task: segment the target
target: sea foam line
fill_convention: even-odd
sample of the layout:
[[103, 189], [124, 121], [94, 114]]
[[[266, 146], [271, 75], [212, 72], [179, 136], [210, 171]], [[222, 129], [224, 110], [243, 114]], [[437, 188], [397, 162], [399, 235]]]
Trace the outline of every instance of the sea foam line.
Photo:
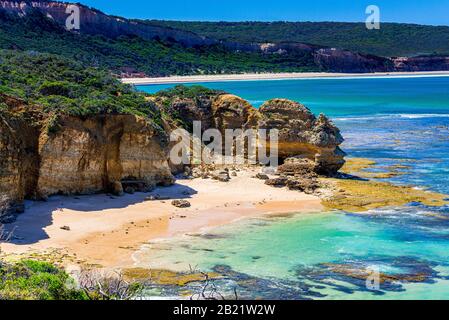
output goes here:
[[338, 117], [334, 117], [333, 120], [340, 121], [365, 120], [380, 119], [391, 119], [395, 118], [410, 119], [432, 118], [449, 118], [449, 114], [376, 114], [378, 115], [366, 116], [356, 116]]

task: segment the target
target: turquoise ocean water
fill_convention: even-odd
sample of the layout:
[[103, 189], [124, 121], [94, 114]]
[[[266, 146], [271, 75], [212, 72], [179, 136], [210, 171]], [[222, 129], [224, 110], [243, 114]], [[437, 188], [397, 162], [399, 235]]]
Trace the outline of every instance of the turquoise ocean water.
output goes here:
[[[449, 207], [428, 207], [415, 202], [406, 206], [374, 210], [363, 216], [343, 212], [323, 213], [264, 219], [249, 219], [211, 230], [199, 235], [191, 235], [147, 245], [137, 254], [142, 266], [157, 267], [170, 265], [173, 269], [188, 270], [192, 265], [202, 270], [214, 270], [226, 275], [226, 279], [217, 281], [216, 285], [224, 292], [232, 292], [236, 289], [240, 297], [253, 298], [306, 299], [449, 299]], [[385, 180], [397, 184], [409, 185], [449, 194], [449, 77], [423, 78], [320, 79], [208, 83], [204, 86], [227, 91], [247, 99], [257, 108], [266, 100], [277, 97], [293, 99], [307, 105], [314, 113], [326, 113], [341, 130], [346, 140], [342, 147], [351, 157], [364, 157], [376, 160], [380, 166], [407, 165], [406, 174]], [[379, 288], [367, 288], [365, 279], [370, 270], [379, 271], [395, 280], [381, 283]], [[155, 92], [168, 86], [141, 86], [141, 90]], [[160, 295], [174, 295], [173, 288], [159, 291]]]

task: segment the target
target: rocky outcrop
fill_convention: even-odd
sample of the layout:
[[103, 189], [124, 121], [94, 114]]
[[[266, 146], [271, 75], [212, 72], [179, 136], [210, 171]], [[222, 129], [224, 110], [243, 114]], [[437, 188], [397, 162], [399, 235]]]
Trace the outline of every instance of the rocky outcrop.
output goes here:
[[257, 124], [258, 116], [256, 109], [245, 100], [234, 95], [228, 94], [222, 94], [214, 99], [211, 106], [211, 113], [213, 121], [213, 127], [219, 130], [224, 135], [226, 129], [245, 129], [256, 128]]
[[278, 167], [276, 172], [277, 176], [273, 178], [267, 179], [265, 183], [268, 185], [276, 187], [286, 187], [291, 190], [296, 190], [311, 194], [319, 194], [319, 189], [323, 188], [324, 184], [320, 182], [316, 173], [316, 163], [309, 159], [299, 156], [295, 157], [287, 158], [282, 165]]
[[85, 120], [72, 117], [67, 117], [61, 120], [59, 124], [60, 128], [56, 134], [42, 134], [39, 143], [39, 152], [40, 162], [37, 192], [43, 196], [59, 193], [63, 194], [86, 193], [92, 193], [111, 189], [115, 181], [141, 180], [147, 186], [158, 184], [170, 184], [172, 179], [167, 162], [167, 145], [155, 131], [145, 120], [132, 115], [99, 115]]
[[[334, 174], [345, 164], [344, 158], [345, 154], [338, 146], [344, 141], [338, 128], [334, 126], [330, 120], [323, 115], [317, 117], [307, 108], [299, 103], [284, 99], [274, 99], [266, 102], [257, 110], [246, 101], [233, 95], [218, 93], [214, 95], [205, 96], [198, 98], [177, 98], [170, 101], [163, 98], [154, 100], [167, 114], [173, 114], [178, 117], [180, 113], [186, 116], [185, 120], [190, 124], [183, 127], [190, 132], [192, 121], [202, 121], [202, 131], [209, 129], [217, 129], [223, 134], [225, 129], [266, 129], [268, 133], [275, 128], [279, 131], [278, 155], [281, 161], [290, 157], [297, 156], [310, 160], [313, 165], [311, 170], [320, 174]], [[181, 125], [186, 124], [178, 120]]]
[[[55, 194], [90, 194], [98, 192], [110, 192], [116, 195], [150, 190], [156, 185], [169, 185], [174, 182], [172, 173], [187, 169], [183, 166], [176, 168], [169, 163], [169, 149], [174, 144], [169, 142], [167, 133], [181, 125], [191, 132], [192, 121], [202, 121], [202, 131], [213, 128], [223, 133], [227, 129], [254, 129], [279, 130], [279, 156], [281, 163], [279, 175], [290, 177], [282, 183], [292, 189], [310, 192], [319, 186], [312, 180], [301, 180], [296, 177], [309, 177], [311, 173], [332, 174], [338, 171], [344, 163], [344, 154], [338, 147], [343, 141], [339, 131], [323, 114], [316, 118], [304, 105], [284, 99], [275, 99], [268, 101], [258, 110], [237, 96], [218, 92], [205, 96], [200, 94], [194, 97], [157, 97], [153, 100], [165, 114], [164, 130], [158, 129], [150, 120], [129, 114], [103, 114], [81, 117], [67, 115], [45, 114], [37, 107], [28, 105], [21, 100], [0, 94], [0, 196], [1, 216], [9, 220], [17, 213], [23, 210], [23, 199], [42, 199]], [[222, 181], [227, 181], [231, 178], [228, 169], [211, 168], [205, 176]]]
[[133, 115], [100, 115], [84, 118], [69, 116], [59, 116], [57, 128], [49, 128], [49, 117], [40, 113], [17, 99], [1, 96], [2, 105], [9, 107], [0, 111], [0, 196], [3, 216], [13, 214], [22, 210], [22, 203], [25, 198], [42, 199], [54, 194], [88, 194], [105, 191], [123, 193], [119, 185], [132, 182], [143, 190], [150, 188], [155, 185], [168, 185], [174, 182], [168, 163], [168, 143], [165, 134], [158, 131], [144, 119]]
[[334, 48], [322, 48], [315, 51], [313, 54], [315, 64], [324, 70], [328, 70], [334, 72], [345, 72], [362, 73], [395, 71], [394, 66], [390, 59], [371, 55], [366, 55], [345, 50], [342, 50]]
[[344, 164], [344, 158], [345, 154], [338, 146], [344, 141], [338, 128], [333, 125], [331, 121], [321, 114], [317, 119], [308, 108], [296, 102], [283, 99], [273, 99], [263, 104], [259, 110], [261, 118], [258, 123], [258, 128], [270, 130], [275, 128], [279, 131], [278, 154], [281, 159], [285, 159], [290, 157], [299, 155], [304, 158], [312, 160], [314, 164], [313, 170], [318, 173], [329, 174], [337, 172]]
[[[6, 96], [0, 95], [0, 101], [1, 105], [0, 114], [0, 221], [3, 219], [7, 221], [12, 219], [14, 215], [23, 211], [24, 209], [22, 201], [27, 196], [34, 196], [37, 183], [39, 161], [38, 152], [38, 145], [39, 127], [34, 123], [39, 120], [37, 113], [23, 105], [21, 101]], [[7, 106], [14, 110], [14, 116], [10, 115], [5, 109]]]
[[441, 56], [422, 56], [420, 57], [401, 57], [392, 59], [394, 64], [395, 70], [398, 71], [410, 72], [417, 71], [449, 71], [449, 57]]

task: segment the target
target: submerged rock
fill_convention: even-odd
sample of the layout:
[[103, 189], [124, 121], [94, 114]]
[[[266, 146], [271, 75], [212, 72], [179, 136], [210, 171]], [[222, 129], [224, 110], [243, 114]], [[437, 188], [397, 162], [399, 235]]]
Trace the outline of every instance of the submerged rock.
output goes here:
[[359, 179], [346, 179], [329, 179], [330, 183], [334, 184], [334, 193], [331, 197], [324, 199], [322, 203], [326, 208], [352, 212], [364, 212], [372, 209], [391, 206], [400, 206], [412, 203], [420, 203], [434, 207], [448, 205], [449, 203], [446, 199], [447, 195], [421, 190], [408, 186], [398, 186], [388, 183], [372, 181], [366, 181]]

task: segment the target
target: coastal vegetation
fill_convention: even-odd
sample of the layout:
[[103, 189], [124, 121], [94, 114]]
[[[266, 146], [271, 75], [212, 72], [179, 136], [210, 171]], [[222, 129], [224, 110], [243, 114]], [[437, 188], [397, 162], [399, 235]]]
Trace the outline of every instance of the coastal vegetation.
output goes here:
[[[85, 66], [81, 63], [55, 55], [32, 52], [20, 52], [8, 50], [0, 50], [0, 92], [23, 100], [28, 104], [37, 106], [39, 112], [46, 114], [50, 128], [56, 128], [58, 117], [62, 115], [80, 116], [85, 117], [90, 115], [107, 114], [133, 114], [144, 118], [161, 132], [161, 114], [154, 104], [146, 99], [144, 94], [137, 92], [132, 86], [123, 84], [105, 69]], [[7, 108], [3, 102], [0, 112], [5, 112]]]
[[141, 292], [143, 285], [139, 282], [134, 281], [132, 282], [125, 281], [121, 275], [108, 276], [94, 271], [82, 271], [76, 280], [62, 268], [48, 262], [36, 260], [25, 260], [27, 259], [14, 262], [8, 262], [0, 259], [0, 300], [128, 300], [137, 297]]
[[449, 54], [449, 26], [435, 26], [395, 23], [382, 23], [381, 30], [367, 30], [365, 23], [321, 22], [207, 22], [173, 21], [153, 21], [147, 23], [172, 27], [190, 31], [216, 39], [246, 43], [256, 42], [260, 43], [271, 42], [277, 43], [288, 42], [300, 42], [339, 48], [370, 54], [388, 57], [426, 55], [440, 54], [445, 55]]
[[8, 263], [4, 261], [0, 261], [0, 300], [87, 300], [86, 293], [79, 289], [75, 289], [75, 282], [65, 271], [49, 263], [45, 262], [30, 260], [23, 260], [15, 263]]

